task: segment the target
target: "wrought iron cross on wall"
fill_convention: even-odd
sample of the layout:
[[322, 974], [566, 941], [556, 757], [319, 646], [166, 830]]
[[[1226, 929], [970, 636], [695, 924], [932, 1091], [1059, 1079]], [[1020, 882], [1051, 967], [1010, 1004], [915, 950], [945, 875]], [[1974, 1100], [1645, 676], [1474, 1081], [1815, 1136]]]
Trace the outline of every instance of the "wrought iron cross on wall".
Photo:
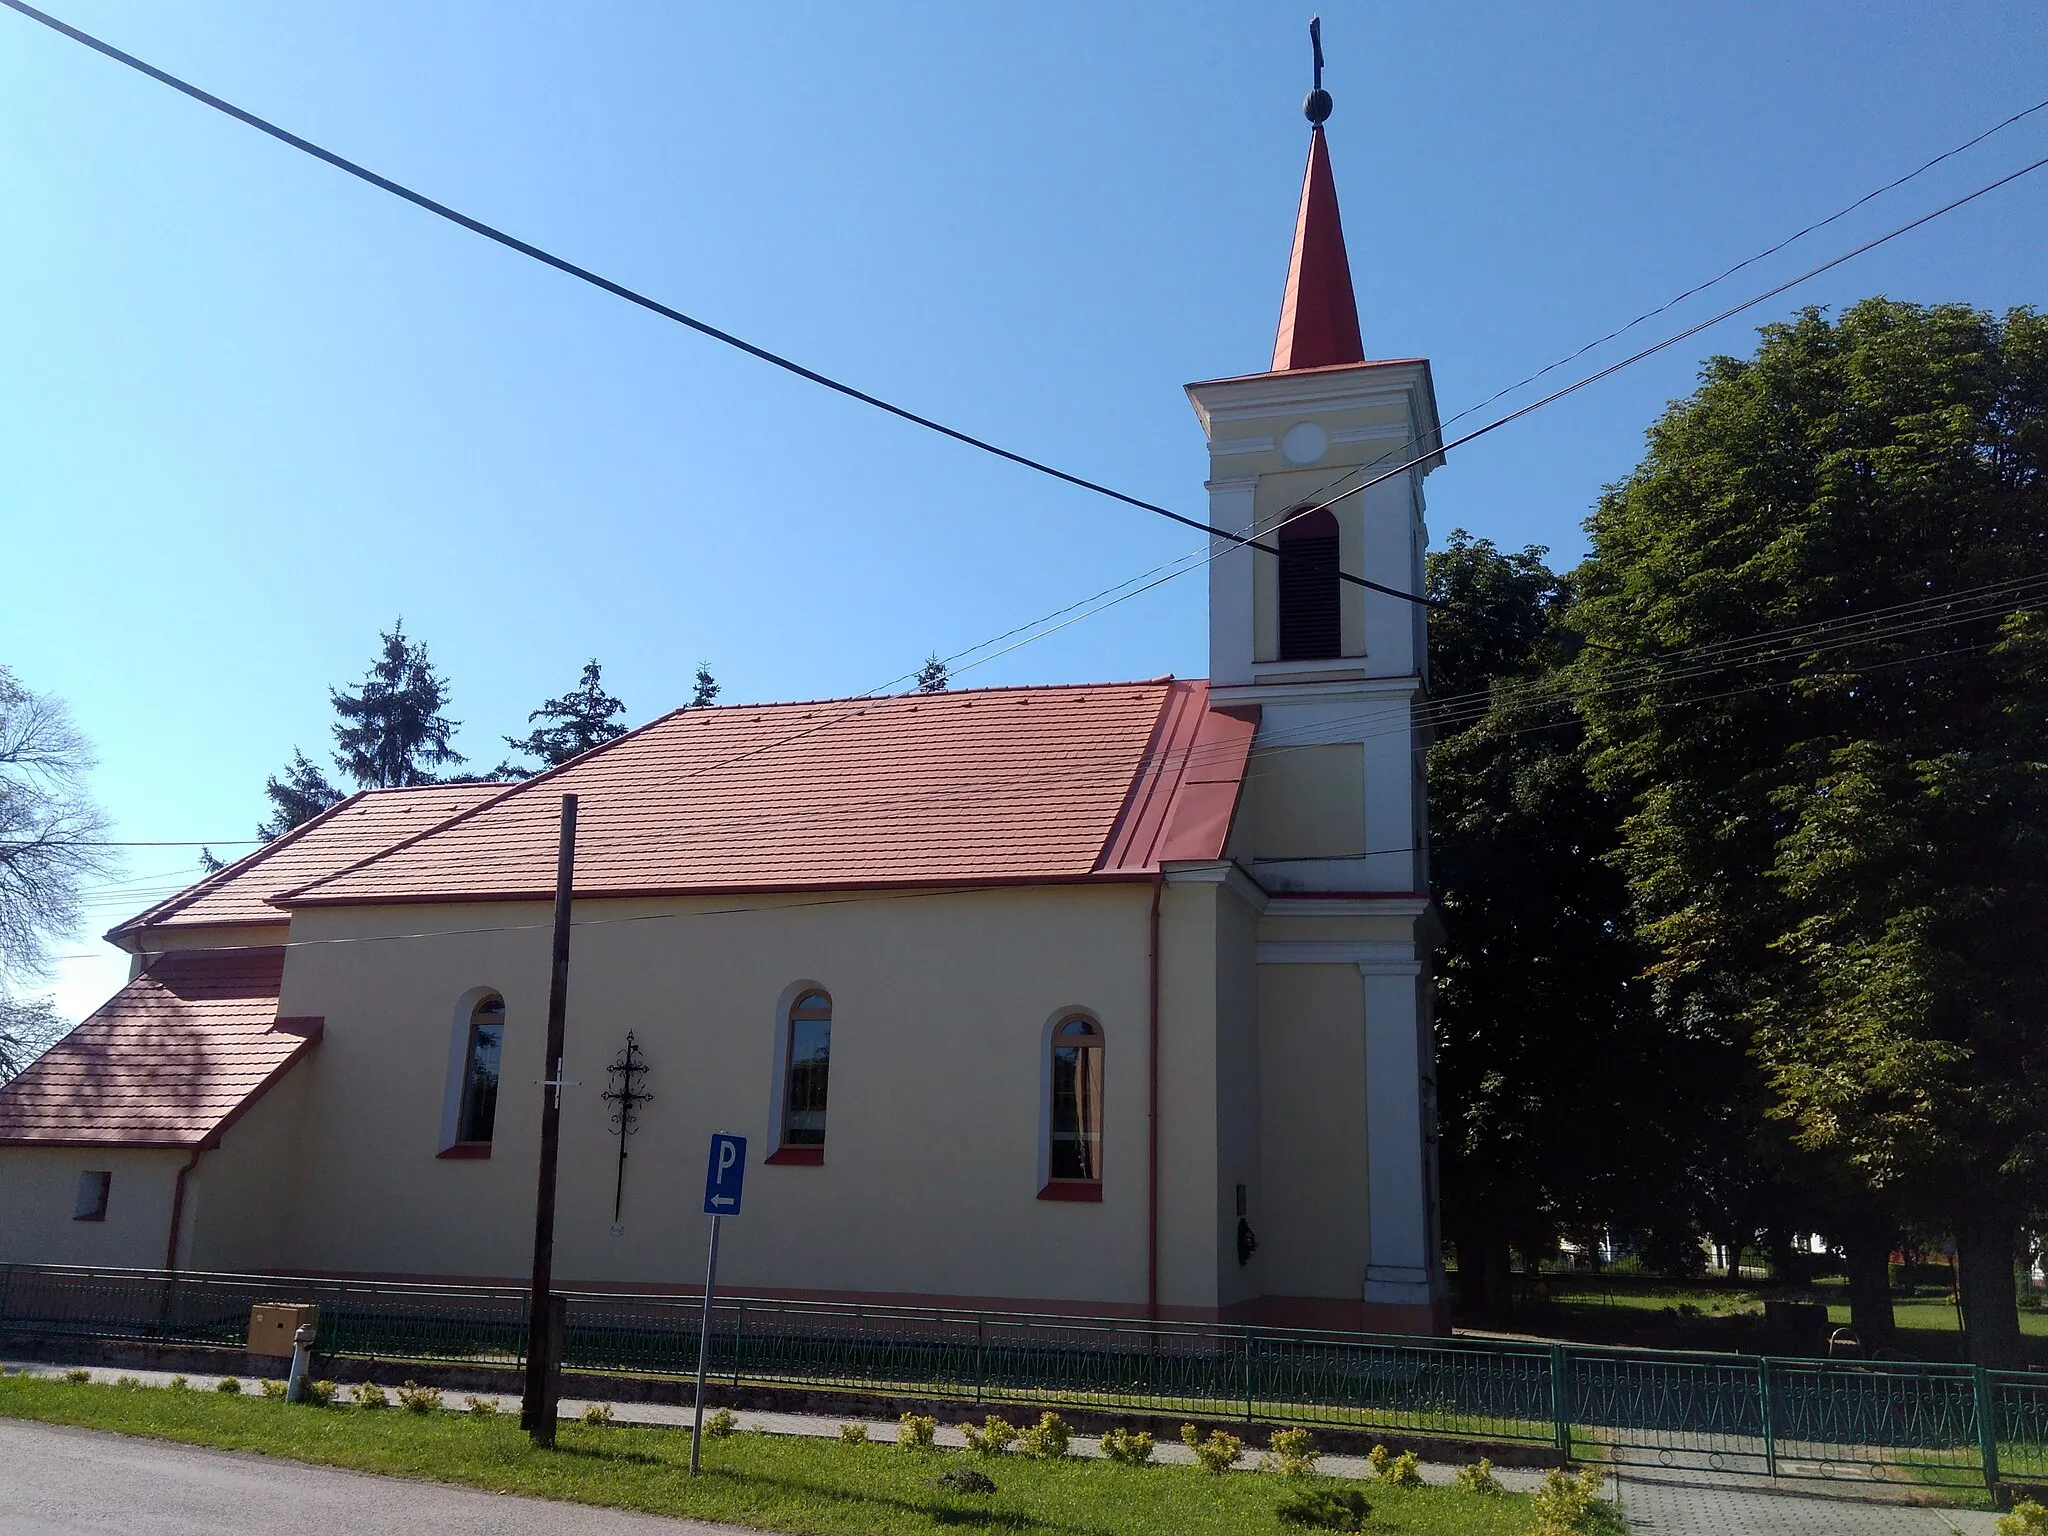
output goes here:
[[623, 1178], [628, 1138], [637, 1131], [637, 1108], [651, 1099], [652, 1095], [640, 1088], [639, 1083], [649, 1069], [637, 1046], [634, 1033], [629, 1030], [623, 1049], [607, 1069], [614, 1086], [608, 1088], [601, 1097], [617, 1106], [610, 1118], [611, 1132], [619, 1137], [617, 1180], [615, 1188], [614, 1230], [617, 1231], [622, 1206]]

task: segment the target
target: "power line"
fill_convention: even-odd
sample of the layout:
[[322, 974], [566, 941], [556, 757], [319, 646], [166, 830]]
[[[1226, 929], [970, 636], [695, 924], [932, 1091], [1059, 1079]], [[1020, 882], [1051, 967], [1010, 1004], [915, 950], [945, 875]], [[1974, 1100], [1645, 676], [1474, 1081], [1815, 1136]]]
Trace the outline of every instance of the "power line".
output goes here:
[[[777, 354], [472, 217], [306, 139], [19, 0], [0, 0], [4, 5], [89, 48], [346, 173], [514, 251], [818, 385], [1002, 459], [1244, 547], [1279, 556], [1279, 547], [1214, 525], [1056, 467], [930, 418]], [[1579, 381], [1380, 474], [1350, 490], [1289, 515], [1268, 532], [1362, 492], [1654, 354], [2047, 164], [2046, 158], [1974, 192]], [[1649, 313], [1656, 314], [1770, 254], [2037, 110], [2039, 106], [2025, 110], [1844, 208]], [[1430, 599], [1341, 571], [1340, 580], [1401, 600], [1430, 607]], [[1575, 357], [1638, 324], [1647, 314], [1576, 353]]]
[[[456, 225], [655, 314], [819, 386], [1005, 461], [1195, 529], [1278, 555], [1280, 550], [1071, 472], [951, 426], [776, 353], [464, 213], [279, 126], [19, 0], [0, 0], [0, 4], [285, 144]], [[1340, 571], [1343, 581], [1403, 600], [1426, 604], [1428, 599]]]
[[[773, 900], [687, 912], [663, 912], [576, 920], [577, 928], [693, 919], [868, 903], [932, 899], [965, 894], [1009, 892], [1015, 888], [941, 883], [905, 891], [867, 892], [797, 901]], [[226, 952], [261, 949], [327, 947], [366, 943], [380, 943], [546, 930], [548, 922], [501, 924], [378, 935], [346, 935], [263, 944], [209, 946], [209, 950]], [[1899, 666], [1943, 660], [1982, 652], [1993, 642], [1980, 643], [1841, 669], [1837, 675], [1866, 675]], [[1659, 702], [1656, 708], [1676, 708], [1795, 685], [1801, 678], [1768, 680], [1715, 694]], [[1557, 727], [1561, 721], [1519, 727], [1504, 734], [1512, 737]], [[1365, 850], [1366, 856], [1422, 851], [1417, 845]], [[1456, 846], [1463, 838], [1430, 839], [1433, 850]], [[60, 961], [97, 957], [94, 952], [51, 957]], [[665, 899], [687, 900], [691, 893], [682, 890]], [[1385, 892], [1390, 899], [1409, 893]], [[279, 923], [289, 922], [289, 914], [282, 914]], [[1273, 896], [1283, 898], [1289, 893], [1275, 892]]]
[[2047, 107], [2048, 98], [2011, 115], [1960, 144], [1937, 155], [1895, 179], [1863, 195], [1833, 213], [1814, 222], [1633, 319], [1446, 420], [1444, 426], [1482, 408], [1572, 362], [1643, 323], [1716, 286], [1731, 277], [1847, 216], [1852, 212]]
[[[1653, 685], [1753, 669], [1769, 663], [1828, 655], [1848, 648], [1891, 641], [2040, 606], [2048, 597], [2048, 575], [1985, 584], [1958, 592], [1705, 645], [1676, 656], [1689, 664], [1655, 673], [1636, 668], [1618, 678], [1596, 673], [1596, 687], [1574, 678], [1526, 690], [1528, 696], [1478, 691], [1434, 703], [1413, 706], [1394, 701], [1380, 709], [1262, 735], [1258, 748], [1264, 754], [1314, 748], [1331, 728], [1399, 717], [1354, 739], [1363, 742], [1397, 736], [1414, 737], [1418, 725], [1439, 729], [1473, 723], [1493, 713], [1508, 721], [1550, 705], [1565, 706]], [[1147, 753], [1129, 762], [1004, 776], [1005, 789], [1083, 788], [1179, 771], [1232, 754], [1236, 749], [1191, 747]], [[850, 814], [865, 820], [914, 812], [948, 802], [958, 792], [948, 789], [750, 817], [749, 830], [839, 823]], [[1730, 692], [1651, 701], [1660, 710], [1831, 676], [1852, 675], [1984, 649], [1987, 642], [1953, 651], [1936, 652], [1748, 685]], [[1564, 719], [1515, 727], [1502, 733], [1510, 737], [1569, 723]], [[1284, 769], [1249, 766], [1241, 778], [1247, 786]], [[1368, 855], [1416, 851], [1405, 847], [1365, 850]], [[1745, 655], [1716, 654], [1738, 644], [1748, 648]], [[1855, 633], [1839, 633], [1848, 626], [1864, 626]], [[1409, 750], [1427, 750], [1419, 741]]]

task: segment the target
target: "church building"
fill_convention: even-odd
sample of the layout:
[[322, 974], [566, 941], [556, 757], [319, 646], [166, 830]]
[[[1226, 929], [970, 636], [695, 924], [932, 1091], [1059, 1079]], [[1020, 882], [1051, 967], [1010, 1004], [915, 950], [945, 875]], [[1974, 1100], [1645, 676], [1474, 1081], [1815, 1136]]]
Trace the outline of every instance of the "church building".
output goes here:
[[[1440, 436], [1428, 362], [1365, 358], [1318, 96], [1271, 367], [1187, 386], [1209, 452], [1208, 523], [1254, 539], [1211, 538], [1208, 676], [677, 710], [529, 781], [366, 791], [113, 930], [133, 979], [0, 1096], [0, 1261], [443, 1280], [525, 1278], [531, 1250], [542, 1094], [561, 1094], [557, 1286], [690, 1292], [705, 1269], [702, 1169], [711, 1132], [749, 1138], [745, 1214], [724, 1226], [719, 1283], [738, 1294], [1410, 1332], [1445, 1326], [1436, 1191], [1423, 741], [1412, 709], [1426, 689], [1423, 482]], [[565, 793], [579, 803], [565, 1056], [544, 1061], [558, 817]], [[624, 1163], [609, 1088], [629, 1041], [646, 1071]]]

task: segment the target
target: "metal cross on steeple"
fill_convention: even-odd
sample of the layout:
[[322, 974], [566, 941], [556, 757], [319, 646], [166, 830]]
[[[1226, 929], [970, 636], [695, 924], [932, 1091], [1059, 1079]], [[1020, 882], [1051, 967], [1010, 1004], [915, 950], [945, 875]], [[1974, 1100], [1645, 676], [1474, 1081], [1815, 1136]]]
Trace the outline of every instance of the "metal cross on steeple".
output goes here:
[[622, 1207], [623, 1174], [627, 1153], [627, 1139], [636, 1132], [637, 1107], [649, 1101], [652, 1095], [638, 1087], [638, 1081], [648, 1070], [644, 1057], [639, 1053], [634, 1033], [629, 1030], [623, 1050], [608, 1068], [608, 1074], [618, 1080], [618, 1087], [605, 1090], [602, 1098], [619, 1106], [611, 1117], [611, 1124], [619, 1138], [618, 1165], [615, 1189], [614, 1225], [616, 1229]]
[[1320, 16], [1311, 19], [1309, 28], [1313, 55], [1313, 86], [1303, 103], [1304, 114], [1317, 129], [1330, 117], [1333, 106], [1332, 97], [1321, 87], [1324, 62], [1320, 32]]

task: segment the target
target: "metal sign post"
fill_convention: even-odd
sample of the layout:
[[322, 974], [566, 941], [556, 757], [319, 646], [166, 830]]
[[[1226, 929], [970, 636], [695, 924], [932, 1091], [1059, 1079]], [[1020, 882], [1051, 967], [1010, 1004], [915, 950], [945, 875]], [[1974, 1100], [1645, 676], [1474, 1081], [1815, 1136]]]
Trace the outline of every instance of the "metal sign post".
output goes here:
[[700, 1470], [706, 1381], [721, 1220], [725, 1215], [737, 1216], [741, 1211], [746, 1154], [746, 1138], [716, 1132], [711, 1136], [706, 1176], [704, 1210], [711, 1218], [709, 1252], [703, 1298], [690, 1469], [693, 1478]]

